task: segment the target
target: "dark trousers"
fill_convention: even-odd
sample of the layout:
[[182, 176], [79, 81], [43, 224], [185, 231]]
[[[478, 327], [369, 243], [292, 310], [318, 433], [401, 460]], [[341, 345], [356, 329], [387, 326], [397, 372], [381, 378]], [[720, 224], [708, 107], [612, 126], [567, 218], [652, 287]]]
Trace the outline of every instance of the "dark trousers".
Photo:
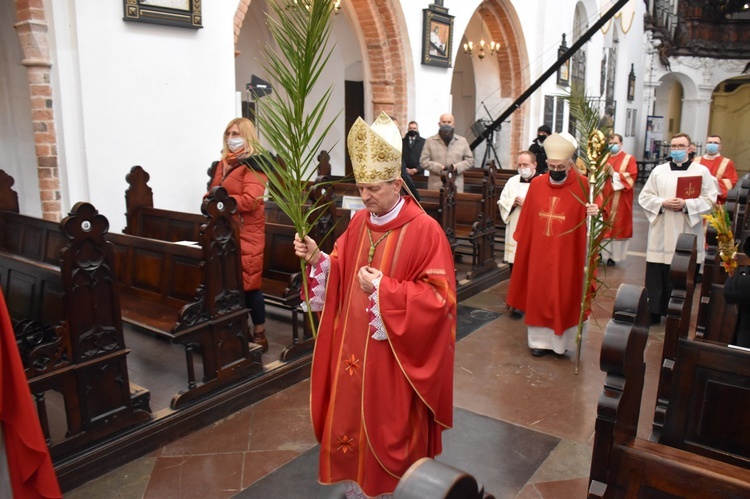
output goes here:
[[649, 312], [652, 314], [666, 315], [668, 304], [672, 289], [669, 281], [670, 265], [664, 264], [647, 262], [646, 269], [645, 283], [648, 293], [648, 298]]
[[258, 290], [245, 291], [245, 297], [246, 305], [250, 310], [250, 314], [253, 325], [261, 325], [265, 323], [265, 306], [262, 292], [259, 288]]

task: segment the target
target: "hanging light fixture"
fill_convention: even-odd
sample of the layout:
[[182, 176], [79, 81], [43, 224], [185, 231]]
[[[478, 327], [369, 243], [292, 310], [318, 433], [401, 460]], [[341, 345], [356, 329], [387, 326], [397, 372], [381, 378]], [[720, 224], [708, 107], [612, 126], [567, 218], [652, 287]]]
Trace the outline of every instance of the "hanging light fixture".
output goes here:
[[[332, 9], [334, 14], [337, 15], [342, 8], [342, 0], [332, 0]], [[293, 8], [297, 6], [299, 2], [297, 1], [299, 0], [292, 0], [292, 4], [286, 7], [289, 8]], [[305, 6], [309, 11], [310, 7], [309, 5], [305, 5]]]
[[464, 52], [470, 56], [476, 55], [482, 61], [487, 55], [494, 56], [500, 47], [500, 44], [492, 40], [490, 36], [487, 36], [489, 42], [485, 42], [485, 25], [483, 13], [484, 7], [484, 3], [483, 1], [479, 8], [480, 19], [482, 35], [478, 45], [469, 40], [463, 44]]

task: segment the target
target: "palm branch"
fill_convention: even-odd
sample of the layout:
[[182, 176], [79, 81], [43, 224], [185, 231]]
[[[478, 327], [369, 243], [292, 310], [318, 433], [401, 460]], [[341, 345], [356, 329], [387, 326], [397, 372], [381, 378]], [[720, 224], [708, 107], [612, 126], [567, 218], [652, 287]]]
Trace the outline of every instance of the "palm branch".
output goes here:
[[[582, 187], [582, 196], [578, 199], [583, 203], [592, 203], [599, 199], [603, 200], [603, 205], [606, 209], [611, 201], [610, 196], [605, 196], [604, 191], [609, 175], [607, 161], [609, 157], [608, 138], [612, 132], [611, 125], [601, 118], [598, 111], [591, 105], [591, 101], [582, 90], [574, 86], [567, 98], [570, 105], [570, 113], [574, 120], [579, 143], [583, 140], [586, 145], [586, 153], [581, 156], [588, 173], [588, 192]], [[576, 338], [576, 356], [575, 373], [578, 374], [580, 362], [582, 334], [586, 311], [590, 309], [599, 294], [607, 289], [605, 282], [596, 276], [601, 253], [610, 242], [603, 237], [612, 229], [612, 222], [608, 217], [600, 215], [594, 217], [588, 216], [586, 220], [587, 228], [587, 250], [584, 268], [584, 284], [582, 292], [580, 312]]]
[[[308, 190], [316, 175], [315, 158], [338, 115], [328, 122], [323, 121], [334, 87], [328, 87], [317, 102], [312, 102], [310, 96], [332, 53], [328, 45], [331, 32], [332, 0], [273, 0], [269, 2], [272, 12], [266, 14], [266, 22], [277, 48], [265, 47], [263, 66], [277, 91], [273, 94], [257, 101], [258, 111], [256, 119], [268, 145], [268, 150], [259, 144], [254, 145], [262, 154], [261, 168], [268, 178], [268, 195], [290, 219], [301, 238], [309, 234], [332, 203], [321, 198], [311, 199]], [[300, 265], [303, 278], [305, 301], [309, 304], [306, 264], [302, 259]], [[308, 318], [314, 336], [318, 334], [308, 305]], [[275, 151], [277, 158], [275, 162], [270, 151]]]

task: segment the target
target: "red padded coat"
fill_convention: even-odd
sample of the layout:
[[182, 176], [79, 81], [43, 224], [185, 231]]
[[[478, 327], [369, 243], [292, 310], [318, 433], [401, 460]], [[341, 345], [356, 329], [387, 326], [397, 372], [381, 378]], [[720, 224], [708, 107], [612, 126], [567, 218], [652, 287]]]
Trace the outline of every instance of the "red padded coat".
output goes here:
[[243, 287], [245, 291], [261, 289], [265, 238], [265, 224], [264, 203], [263, 199], [267, 178], [257, 167], [257, 160], [252, 156], [241, 163], [229, 169], [226, 175], [223, 175], [225, 159], [219, 162], [214, 169], [214, 177], [208, 189], [218, 186], [224, 187], [230, 196], [237, 200], [237, 212], [235, 216], [239, 220], [241, 245], [243, 277]]

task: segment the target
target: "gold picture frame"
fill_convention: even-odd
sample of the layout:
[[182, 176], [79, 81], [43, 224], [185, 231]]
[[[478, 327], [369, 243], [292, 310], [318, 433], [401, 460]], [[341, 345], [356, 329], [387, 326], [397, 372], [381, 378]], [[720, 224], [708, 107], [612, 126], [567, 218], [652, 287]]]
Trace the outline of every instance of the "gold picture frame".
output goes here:
[[423, 31], [422, 64], [441, 67], [451, 67], [452, 55], [453, 23], [454, 16], [447, 14], [448, 9], [434, 4], [427, 9], [423, 9]]
[[139, 22], [194, 29], [202, 28], [202, 0], [123, 0], [124, 8], [124, 21]]

